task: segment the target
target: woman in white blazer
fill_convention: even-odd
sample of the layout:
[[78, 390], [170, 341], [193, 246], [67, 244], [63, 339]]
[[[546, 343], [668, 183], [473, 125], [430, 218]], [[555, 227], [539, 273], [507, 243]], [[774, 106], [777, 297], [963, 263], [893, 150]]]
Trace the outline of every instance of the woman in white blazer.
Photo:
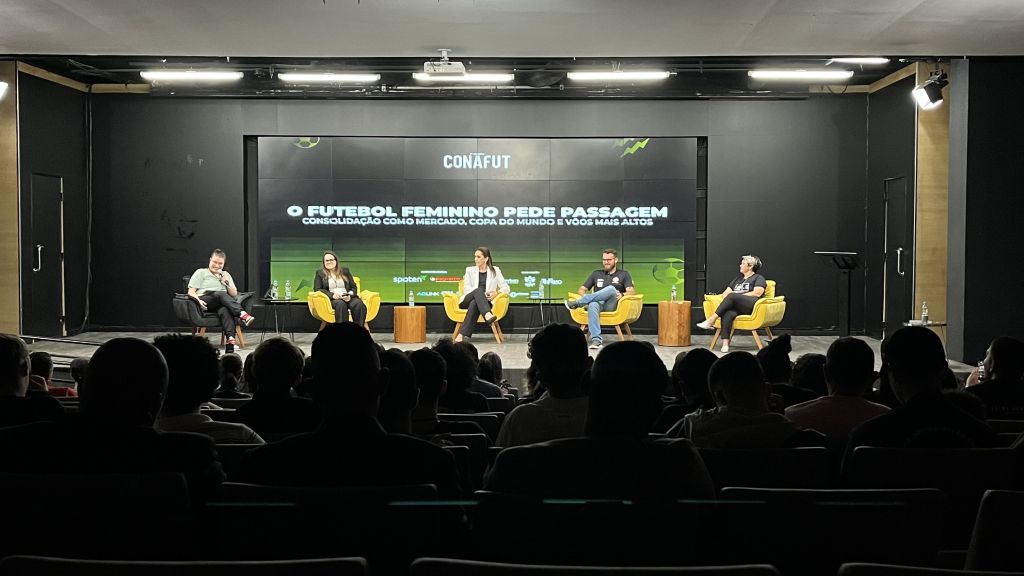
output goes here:
[[493, 323], [497, 318], [491, 311], [491, 302], [499, 292], [509, 293], [509, 287], [502, 275], [500, 268], [493, 265], [490, 250], [486, 247], [478, 247], [474, 253], [474, 259], [475, 265], [466, 268], [463, 284], [463, 297], [459, 306], [467, 310], [466, 319], [454, 341], [460, 342], [465, 338], [471, 338], [475, 325], [477, 316], [482, 315], [488, 324]]

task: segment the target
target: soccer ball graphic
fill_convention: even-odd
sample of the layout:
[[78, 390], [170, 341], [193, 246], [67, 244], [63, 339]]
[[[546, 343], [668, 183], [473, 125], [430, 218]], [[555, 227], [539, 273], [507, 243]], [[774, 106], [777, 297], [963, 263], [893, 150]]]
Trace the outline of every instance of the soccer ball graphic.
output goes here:
[[665, 258], [660, 262], [656, 263], [652, 268], [652, 276], [657, 282], [668, 285], [682, 285], [684, 281], [684, 261], [677, 258]]
[[292, 144], [301, 149], [308, 149], [312, 148], [316, 146], [320, 143], [320, 137], [298, 137], [297, 141]]

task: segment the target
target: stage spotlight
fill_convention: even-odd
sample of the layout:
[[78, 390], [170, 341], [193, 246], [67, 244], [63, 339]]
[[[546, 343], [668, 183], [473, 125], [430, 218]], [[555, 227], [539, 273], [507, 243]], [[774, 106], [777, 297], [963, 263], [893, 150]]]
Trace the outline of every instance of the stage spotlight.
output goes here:
[[949, 84], [946, 73], [940, 70], [935, 70], [927, 80], [913, 89], [912, 94], [915, 100], [922, 110], [926, 110], [934, 108], [940, 105], [943, 101], [942, 89]]

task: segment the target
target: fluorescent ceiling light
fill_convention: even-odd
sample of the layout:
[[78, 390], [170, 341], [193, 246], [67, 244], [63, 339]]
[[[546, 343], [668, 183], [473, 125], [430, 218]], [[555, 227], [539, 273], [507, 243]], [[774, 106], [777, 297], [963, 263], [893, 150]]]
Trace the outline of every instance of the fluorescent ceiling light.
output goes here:
[[585, 72], [568, 72], [567, 77], [572, 80], [589, 81], [640, 81], [649, 80], [649, 81], [666, 79], [670, 74], [666, 71], [641, 71], [619, 71]]
[[853, 72], [848, 70], [812, 70], [778, 69], [776, 70], [766, 69], [747, 71], [750, 78], [761, 80], [784, 80], [807, 81], [834, 81], [847, 80], [852, 77]]
[[152, 81], [222, 81], [237, 80], [243, 78], [243, 73], [239, 71], [215, 70], [147, 70], [141, 72], [142, 78]]
[[477, 83], [496, 83], [513, 81], [514, 74], [498, 73], [468, 73], [461, 75], [433, 75], [425, 73], [413, 73], [413, 78], [420, 81], [438, 82]]
[[3, 81], [0, 81], [0, 99], [2, 99], [5, 95], [9, 86], [7, 82]]
[[881, 65], [889, 63], [889, 59], [884, 57], [843, 57], [839, 58], [832, 58], [827, 64], [836, 63], [850, 64], [871, 65]]
[[280, 73], [276, 76], [281, 80], [287, 82], [326, 83], [373, 83], [380, 80], [380, 74], [372, 73]]

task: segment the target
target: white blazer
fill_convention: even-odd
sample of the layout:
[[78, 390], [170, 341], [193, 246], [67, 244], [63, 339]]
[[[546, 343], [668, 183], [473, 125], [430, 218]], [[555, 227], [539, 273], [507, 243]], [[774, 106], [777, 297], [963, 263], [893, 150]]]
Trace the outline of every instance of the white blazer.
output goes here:
[[[503, 277], [499, 267], [494, 266], [492, 271], [488, 269], [486, 286], [484, 290], [486, 292], [499, 291], [507, 294], [511, 290]], [[464, 279], [462, 296], [476, 289], [479, 285], [479, 269], [474, 265], [466, 268]]]

